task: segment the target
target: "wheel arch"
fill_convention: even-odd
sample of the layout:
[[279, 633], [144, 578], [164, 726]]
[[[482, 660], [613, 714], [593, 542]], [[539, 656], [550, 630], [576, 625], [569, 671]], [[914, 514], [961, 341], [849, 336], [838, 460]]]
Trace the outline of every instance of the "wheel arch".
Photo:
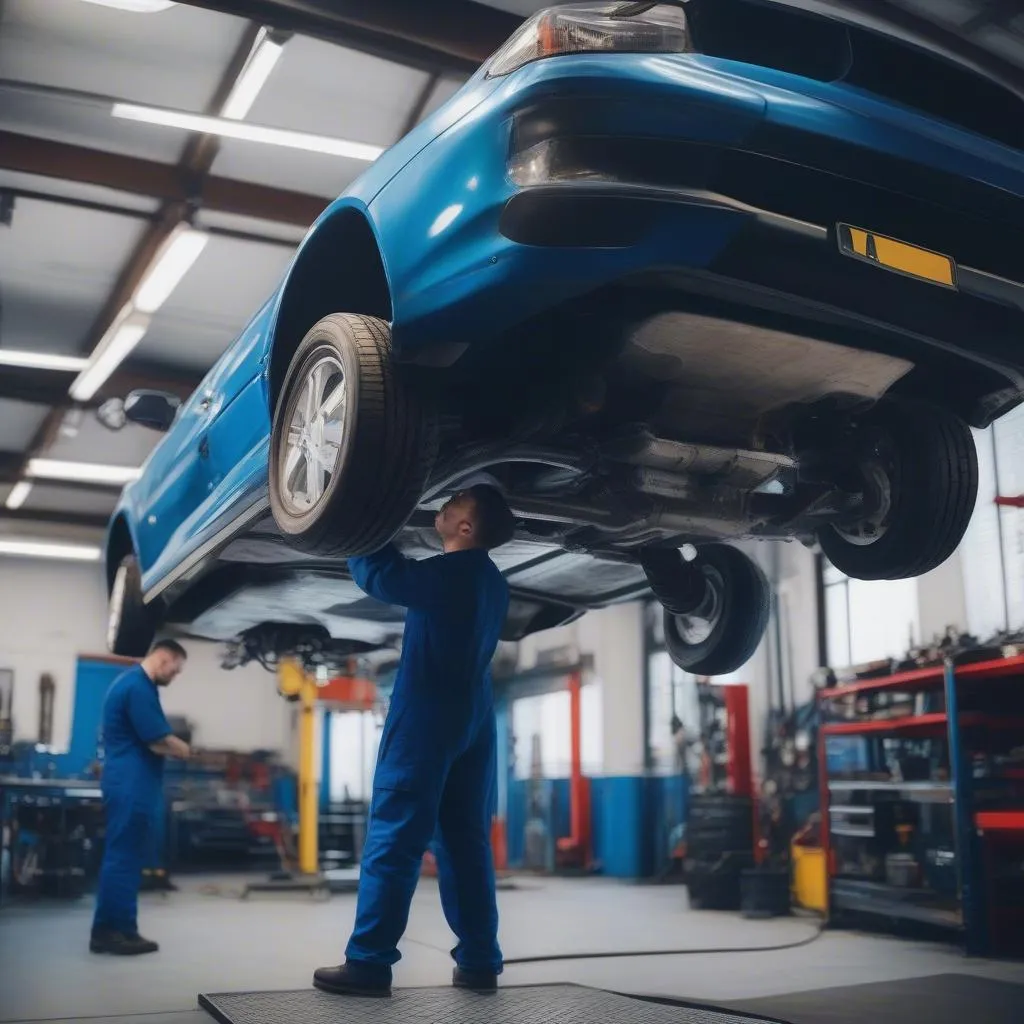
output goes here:
[[268, 369], [268, 398], [272, 417], [292, 357], [309, 328], [326, 315], [342, 312], [373, 316], [389, 322], [393, 319], [392, 294], [381, 246], [368, 213], [362, 205], [346, 204], [330, 211], [313, 230], [302, 246], [290, 271], [280, 299], [271, 345]]

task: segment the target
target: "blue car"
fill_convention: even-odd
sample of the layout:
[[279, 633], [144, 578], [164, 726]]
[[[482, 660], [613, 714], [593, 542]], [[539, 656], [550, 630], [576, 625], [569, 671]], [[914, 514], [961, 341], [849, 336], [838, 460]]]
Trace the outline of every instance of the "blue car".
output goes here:
[[970, 427], [984, 427], [1021, 401], [1024, 378], [1024, 103], [980, 72], [857, 24], [787, 11], [774, 4], [689, 2], [560, 5], [531, 17], [452, 100], [379, 158], [312, 226], [280, 286], [181, 408], [159, 393], [135, 393], [125, 402], [127, 418], [169, 431], [118, 504], [107, 541], [111, 649], [138, 656], [159, 628], [235, 642], [241, 658], [337, 657], [390, 644], [401, 631], [401, 612], [366, 599], [349, 580], [345, 560], [393, 541], [414, 556], [433, 553], [432, 510], [469, 482], [487, 480], [502, 488], [519, 521], [514, 541], [495, 553], [514, 595], [505, 635], [513, 640], [599, 607], [652, 594], [664, 605], [664, 639], [675, 662], [695, 674], [729, 673], [748, 660], [766, 628], [769, 594], [763, 573], [735, 542], [787, 538], [818, 545], [837, 568], [858, 579], [911, 578], [938, 566], [960, 542], [975, 505], [978, 466]]

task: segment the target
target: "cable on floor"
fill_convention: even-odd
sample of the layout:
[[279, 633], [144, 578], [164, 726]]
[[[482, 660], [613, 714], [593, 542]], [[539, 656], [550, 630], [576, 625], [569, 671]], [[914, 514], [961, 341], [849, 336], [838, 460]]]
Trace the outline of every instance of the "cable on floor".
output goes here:
[[504, 965], [509, 966], [548, 962], [577, 960], [690, 955], [709, 955], [782, 951], [807, 946], [819, 939], [826, 928], [823, 924], [817, 926], [812, 934], [799, 940], [768, 946], [747, 946], [673, 949], [563, 953], [504, 959]]

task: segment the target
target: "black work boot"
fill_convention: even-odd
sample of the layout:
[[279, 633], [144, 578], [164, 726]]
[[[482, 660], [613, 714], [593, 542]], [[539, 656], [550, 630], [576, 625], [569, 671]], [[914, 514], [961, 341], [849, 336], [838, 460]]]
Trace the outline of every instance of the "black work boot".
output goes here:
[[336, 967], [321, 968], [315, 971], [313, 984], [317, 989], [334, 994], [367, 997], [389, 997], [391, 993], [392, 972], [390, 966], [348, 961], [344, 964]]
[[498, 987], [497, 974], [487, 971], [468, 970], [457, 966], [453, 972], [453, 978], [452, 983], [455, 988], [465, 989], [480, 993], [495, 993]]
[[90, 951], [94, 953], [102, 953], [123, 956], [134, 956], [157, 952], [159, 948], [157, 943], [143, 938], [138, 933], [132, 934], [115, 931], [97, 930], [92, 933], [90, 941]]

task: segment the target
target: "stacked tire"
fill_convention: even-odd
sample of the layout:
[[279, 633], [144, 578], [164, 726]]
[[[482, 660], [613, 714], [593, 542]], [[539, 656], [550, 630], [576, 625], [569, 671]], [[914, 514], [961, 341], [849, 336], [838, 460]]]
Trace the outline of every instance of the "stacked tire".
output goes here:
[[753, 807], [750, 798], [726, 794], [712, 793], [691, 796], [687, 829], [687, 853], [685, 872], [691, 907], [695, 909], [738, 910], [741, 904], [741, 879], [743, 870], [753, 867]]

